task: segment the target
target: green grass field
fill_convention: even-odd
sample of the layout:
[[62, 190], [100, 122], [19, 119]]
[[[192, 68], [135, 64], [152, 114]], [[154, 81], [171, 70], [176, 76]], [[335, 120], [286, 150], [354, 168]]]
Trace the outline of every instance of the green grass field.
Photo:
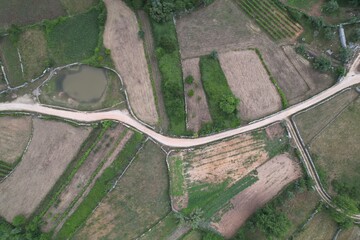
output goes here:
[[[103, 230], [99, 237], [107, 239], [111, 236], [115, 236], [119, 239], [134, 239], [139, 236], [167, 215], [171, 210], [170, 203], [170, 199], [168, 195], [168, 181], [167, 168], [165, 160], [165, 154], [153, 141], [148, 141], [139, 153], [130, 167], [118, 183], [115, 189], [106, 196], [102, 203], [105, 207], [100, 207], [88, 221], [84, 228], [77, 234], [76, 239], [88, 239], [95, 232], [100, 231], [104, 228], [103, 224], [112, 226]], [[101, 219], [105, 218], [110, 215], [112, 220], [103, 222]]]
[[67, 239], [71, 237], [80, 226], [84, 223], [101, 200], [105, 197], [107, 193], [112, 187], [114, 182], [117, 178], [124, 170], [136, 153], [139, 148], [143, 142], [144, 137], [139, 133], [135, 133], [131, 139], [127, 142], [115, 161], [106, 169], [101, 176], [97, 181], [87, 196], [72, 215], [68, 219], [55, 237], [55, 239]]
[[171, 178], [172, 184], [170, 191], [172, 196], [181, 196], [183, 195], [185, 190], [184, 187], [184, 178], [183, 173], [184, 175], [183, 163], [182, 159], [181, 159], [177, 157], [168, 157], [170, 177]]
[[176, 230], [179, 225], [179, 221], [178, 220], [173, 212], [170, 212], [167, 216], [154, 226], [153, 226], [151, 231], [147, 232], [140, 238], [138, 239], [143, 240], [152, 240], [156, 239], [163, 240], [168, 239], [169, 236]]
[[[210, 56], [204, 56], [200, 58], [200, 64], [201, 78], [208, 102], [209, 109], [213, 122], [213, 128], [216, 131], [224, 130], [225, 129], [234, 128], [240, 125], [240, 120], [237, 114], [237, 110], [236, 110], [229, 114], [227, 114], [221, 109], [220, 104], [224, 96], [231, 96], [235, 98], [228, 84], [225, 76], [221, 68], [219, 61], [215, 59]], [[241, 98], [240, 103], [241, 105]]]
[[278, 40], [283, 38], [287, 38], [295, 36], [297, 32], [301, 31], [301, 26], [298, 24], [288, 16], [286, 11], [279, 7], [274, 1], [268, 0], [236, 0], [235, 2], [251, 17], [255, 19], [255, 20], [274, 40]]
[[85, 12], [87, 10], [98, 3], [100, 1], [98, 0], [60, 0], [62, 4], [66, 10], [69, 15], [73, 15]]
[[[157, 51], [162, 52], [157, 54], [159, 67], [162, 77], [162, 88], [166, 112], [169, 119], [169, 130], [170, 134], [179, 135], [184, 135], [186, 132], [185, 120], [186, 116], [185, 110], [184, 91], [182, 75], [181, 58], [179, 52], [179, 46], [178, 44], [175, 26], [172, 21], [160, 24], [153, 21], [151, 23], [154, 40]], [[166, 47], [162, 39], [167, 39], [168, 44], [172, 46], [167, 50], [165, 50]]]
[[56, 65], [62, 65], [70, 63], [82, 61], [88, 59], [94, 55], [94, 50], [98, 45], [98, 41], [100, 30], [98, 18], [100, 11], [96, 9], [93, 9], [86, 13], [67, 18], [60, 18], [56, 20], [46, 22], [46, 30], [50, 56], [54, 61]]
[[311, 10], [311, 9], [315, 3], [316, 4], [321, 0], [287, 0], [286, 2], [289, 6], [305, 10]]

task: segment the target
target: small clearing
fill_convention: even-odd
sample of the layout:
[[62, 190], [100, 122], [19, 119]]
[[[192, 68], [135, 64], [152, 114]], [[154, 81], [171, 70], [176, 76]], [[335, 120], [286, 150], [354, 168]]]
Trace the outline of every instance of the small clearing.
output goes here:
[[7, 163], [14, 164], [22, 155], [30, 139], [32, 131], [32, 122], [31, 117], [25, 116], [27, 117], [0, 117], [0, 161], [3, 161]]
[[156, 108], [154, 95], [149, 73], [142, 40], [138, 36], [139, 26], [135, 14], [123, 1], [111, 0], [104, 0], [107, 10], [107, 19], [103, 38], [105, 47], [111, 50], [111, 56], [114, 61], [116, 67], [123, 79], [129, 98], [130, 104], [136, 116], [143, 121], [154, 126], [158, 121], [158, 116]]
[[[201, 78], [199, 66], [199, 58], [195, 58], [191, 59], [187, 59], [182, 61], [183, 73], [184, 79], [189, 76], [192, 76], [194, 79], [193, 83], [189, 84], [185, 83], [184, 82], [185, 96], [187, 111], [187, 128], [197, 133], [200, 129], [202, 124], [211, 121], [211, 117], [209, 111], [206, 96], [201, 82]], [[195, 93], [191, 96], [189, 96], [189, 91], [193, 91]]]
[[290, 159], [289, 155], [285, 154], [282, 154], [271, 159], [257, 169], [258, 174], [257, 176], [259, 180], [249, 187], [231, 199], [232, 208], [224, 214], [222, 216], [220, 221], [212, 224], [212, 226], [224, 236], [228, 238], [232, 237], [243, 223], [245, 223], [246, 219], [252, 215], [255, 211], [263, 206], [281, 191], [281, 189], [291, 182], [295, 180], [301, 176], [301, 168], [296, 162]]
[[237, 98], [240, 99], [239, 110], [241, 118], [249, 121], [257, 119], [278, 111], [282, 109], [281, 100], [277, 91], [270, 79], [257, 54], [253, 51], [235, 51], [233, 52], [219, 53], [219, 59], [229, 85], [232, 91]]
[[0, 184], [0, 203], [0, 215], [4, 217], [7, 221], [11, 222], [16, 215], [22, 214], [28, 216], [36, 209], [42, 200], [51, 189], [78, 151], [82, 143], [90, 133], [91, 128], [86, 128], [74, 127], [68, 124], [61, 122], [50, 121], [34, 119], [33, 124], [34, 128], [33, 137], [28, 150], [24, 155], [22, 160], [12, 175]]

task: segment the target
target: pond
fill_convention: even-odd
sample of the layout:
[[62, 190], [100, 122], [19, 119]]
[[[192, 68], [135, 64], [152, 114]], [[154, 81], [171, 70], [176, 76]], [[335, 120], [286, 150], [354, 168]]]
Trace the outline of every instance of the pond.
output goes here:
[[57, 91], [66, 93], [69, 97], [81, 103], [87, 103], [96, 102], [100, 100], [106, 88], [107, 84], [106, 69], [96, 68], [84, 65], [82, 65], [73, 67], [64, 69], [58, 72], [56, 79], [56, 85]]

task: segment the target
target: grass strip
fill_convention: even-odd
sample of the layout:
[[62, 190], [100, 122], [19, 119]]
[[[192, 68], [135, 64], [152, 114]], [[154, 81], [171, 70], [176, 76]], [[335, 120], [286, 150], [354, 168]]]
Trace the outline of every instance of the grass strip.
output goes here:
[[285, 109], [289, 106], [288, 101], [285, 94], [278, 84], [276, 80], [272, 75], [262, 56], [261, 51], [260, 53], [259, 49], [256, 48], [254, 49], [256, 53], [260, 59], [265, 69], [269, 76], [271, 81], [274, 85], [279, 94], [279, 95], [281, 99], [283, 109]]
[[[186, 135], [186, 125], [185, 123], [186, 119], [184, 95], [184, 91], [182, 71], [181, 58], [179, 51], [179, 46], [174, 23], [171, 21], [164, 23], [157, 23], [151, 19], [151, 23], [154, 40], [157, 51], [157, 56], [159, 65], [159, 69], [162, 77], [161, 85], [164, 98], [165, 109], [169, 120], [169, 133], [176, 135]], [[163, 39], [167, 39], [171, 46], [170, 50], [165, 48]]]
[[127, 142], [125, 146], [116, 159], [103, 173], [97, 180], [95, 184], [89, 193], [73, 214], [69, 217], [55, 238], [56, 239], [69, 239], [75, 232], [87, 219], [98, 204], [113, 186], [114, 182], [119, 175], [123, 172], [130, 162], [140, 147], [145, 137], [142, 134], [135, 132], [131, 139]]
[[183, 162], [181, 158], [179, 157], [169, 157], [169, 163], [171, 178], [171, 189], [170, 189], [172, 197], [173, 196], [182, 196], [184, 193], [184, 183], [183, 166]]
[[220, 131], [225, 129], [234, 128], [240, 125], [240, 120], [237, 115], [237, 111], [236, 109], [231, 113], [226, 113], [220, 108], [220, 103], [225, 96], [230, 96], [236, 98], [233, 94], [228, 84], [224, 73], [220, 65], [219, 61], [211, 56], [204, 56], [200, 58], [200, 66], [201, 78], [206, 96], [208, 101], [209, 109], [213, 122], [212, 131]]
[[199, 208], [203, 210], [205, 219], [209, 219], [226, 204], [229, 200], [242, 191], [257, 181], [258, 179], [257, 177], [250, 174], [241, 179], [234, 184], [232, 186], [228, 187], [229, 184], [228, 181], [218, 184], [203, 184], [191, 187], [189, 190], [189, 198], [188, 207], [183, 211], [186, 213], [192, 212], [195, 208]]

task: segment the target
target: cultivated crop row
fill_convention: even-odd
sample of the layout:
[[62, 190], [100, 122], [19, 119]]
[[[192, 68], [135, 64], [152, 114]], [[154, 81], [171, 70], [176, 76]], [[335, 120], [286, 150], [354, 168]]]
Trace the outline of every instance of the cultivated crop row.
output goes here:
[[2, 162], [0, 160], [0, 180], [1, 180], [7, 176], [12, 170], [12, 169], [11, 165], [7, 164], [8, 163]]
[[280, 39], [294, 36], [297, 32], [301, 31], [301, 26], [292, 20], [283, 9], [282, 9], [273, 2], [269, 0], [237, 0], [236, 3], [248, 14], [255, 19], [255, 20], [273, 39], [278, 40]]

